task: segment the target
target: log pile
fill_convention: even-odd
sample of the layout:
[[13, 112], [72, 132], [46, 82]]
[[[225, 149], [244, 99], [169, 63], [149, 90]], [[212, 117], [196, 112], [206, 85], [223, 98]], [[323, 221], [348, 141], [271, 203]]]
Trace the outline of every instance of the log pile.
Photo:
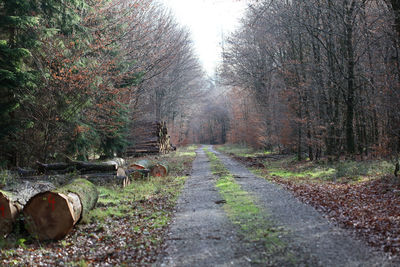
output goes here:
[[139, 156], [147, 154], [167, 153], [175, 148], [170, 144], [170, 137], [167, 130], [166, 122], [154, 122], [142, 121], [140, 122], [136, 122], [133, 127], [128, 141], [132, 144], [127, 150], [126, 153], [127, 156]]
[[74, 161], [58, 163], [47, 164], [36, 162], [38, 168], [38, 172], [44, 174], [62, 174], [74, 172], [78, 172], [79, 174], [102, 173], [116, 173], [119, 168], [123, 166], [124, 163], [121, 164], [122, 159], [115, 159], [117, 160], [112, 160], [104, 162], [98, 163], [87, 162], [79, 161]]
[[19, 171], [20, 175], [26, 180], [48, 180], [50, 179], [64, 182], [70, 179], [72, 173], [73, 178], [77, 176], [84, 178], [97, 185], [113, 184], [124, 187], [130, 184], [130, 181], [125, 172], [125, 160], [116, 157], [115, 159], [103, 162], [96, 163], [92, 162], [73, 161], [56, 163], [47, 164], [36, 162], [37, 167], [37, 171], [34, 171], [35, 175], [27, 176], [22, 176], [33, 173], [30, 171]]
[[141, 160], [139, 161], [134, 163], [130, 165], [128, 170], [129, 176], [133, 178], [134, 180], [140, 178], [148, 177], [149, 175], [155, 177], [164, 177], [168, 175], [168, 166], [165, 164], [159, 163], [155, 163], [148, 160]]

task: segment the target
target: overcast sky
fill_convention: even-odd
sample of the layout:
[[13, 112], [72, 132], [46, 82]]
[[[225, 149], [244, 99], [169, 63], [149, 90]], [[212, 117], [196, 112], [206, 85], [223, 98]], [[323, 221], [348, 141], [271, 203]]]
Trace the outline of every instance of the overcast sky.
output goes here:
[[186, 26], [190, 29], [197, 53], [205, 69], [209, 75], [212, 75], [218, 62], [220, 61], [221, 45], [222, 36], [227, 35], [236, 28], [238, 27], [239, 18], [242, 16], [246, 5], [245, 1], [229, 0], [161, 0], [170, 7], [180, 23]]

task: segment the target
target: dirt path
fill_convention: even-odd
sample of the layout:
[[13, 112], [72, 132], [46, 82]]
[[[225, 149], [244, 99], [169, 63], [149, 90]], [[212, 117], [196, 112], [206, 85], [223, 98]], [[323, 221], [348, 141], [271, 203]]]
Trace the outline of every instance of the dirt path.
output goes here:
[[234, 176], [236, 181], [243, 189], [253, 194], [258, 200], [258, 204], [268, 210], [274, 220], [278, 224], [284, 227], [290, 231], [290, 242], [296, 243], [296, 246], [302, 247], [308, 251], [310, 257], [315, 257], [320, 266], [398, 266], [398, 263], [394, 263], [389, 260], [387, 255], [375, 251], [363, 242], [353, 238], [351, 232], [337, 227], [332, 224], [311, 206], [302, 203], [293, 197], [292, 194], [278, 186], [256, 176], [239, 163], [229, 157], [209, 148], [213, 152], [217, 155], [227, 168]]
[[[166, 241], [164, 253], [160, 256], [156, 266], [278, 266], [278, 264], [266, 264], [266, 257], [273, 258], [275, 254], [269, 254], [265, 252], [265, 246], [249, 242], [241, 233], [237, 225], [232, 224], [227, 217], [220, 202], [222, 198], [215, 186], [217, 178], [212, 175], [210, 169], [210, 162], [202, 148], [196, 151], [197, 157], [193, 164], [192, 176], [187, 181], [178, 202], [177, 210]], [[362, 242], [352, 237], [351, 232], [339, 228], [333, 225], [312, 207], [304, 204], [296, 199], [287, 191], [276, 185], [254, 175], [238, 162], [208, 147], [215, 154], [234, 176], [236, 181], [242, 189], [253, 195], [257, 204], [263, 212], [268, 213], [268, 220], [272, 219], [276, 226], [284, 228], [286, 233], [282, 240], [288, 244], [286, 249], [294, 254], [297, 259], [289, 266], [399, 266], [389, 260], [387, 255], [375, 251]]]
[[221, 204], [216, 204], [221, 201], [221, 197], [215, 187], [216, 178], [211, 174], [209, 161], [204, 153], [203, 149], [196, 150], [197, 156], [193, 164], [192, 174], [185, 184], [183, 191], [178, 201], [176, 213], [167, 238], [165, 251], [156, 266], [249, 266], [248, 258], [244, 255], [247, 249], [236, 233], [235, 226], [230, 223], [223, 210]]

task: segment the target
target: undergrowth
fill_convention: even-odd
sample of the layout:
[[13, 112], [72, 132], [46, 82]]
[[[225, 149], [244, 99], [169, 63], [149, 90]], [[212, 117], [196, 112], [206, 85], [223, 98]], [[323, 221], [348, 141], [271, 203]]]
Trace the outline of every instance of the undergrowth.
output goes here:
[[265, 155], [270, 155], [270, 158], [260, 159], [256, 159], [262, 151], [256, 152], [252, 149], [244, 146], [226, 145], [216, 147], [219, 151], [232, 154], [239, 158], [242, 161], [246, 162], [251, 158], [261, 164], [264, 168], [257, 167], [253, 168], [253, 172], [260, 175], [266, 176], [267, 178], [276, 177], [287, 179], [297, 182], [311, 182], [322, 183], [326, 182], [355, 183], [362, 182], [393, 173], [394, 167], [391, 162], [384, 160], [371, 160], [359, 161], [351, 160], [331, 162], [327, 163], [323, 161], [317, 162], [306, 160], [298, 161], [294, 155], [281, 156], [276, 159], [277, 154], [265, 153]]
[[270, 154], [273, 152], [266, 150], [260, 150], [254, 149], [245, 145], [233, 144], [225, 144], [227, 145], [217, 146], [215, 147], [222, 152], [235, 154], [235, 155], [243, 157], [254, 157], [266, 155]]

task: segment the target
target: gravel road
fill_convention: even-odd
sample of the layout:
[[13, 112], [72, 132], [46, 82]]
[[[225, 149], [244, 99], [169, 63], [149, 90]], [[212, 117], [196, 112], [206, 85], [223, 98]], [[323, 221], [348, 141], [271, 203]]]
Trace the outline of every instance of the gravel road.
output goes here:
[[[210, 169], [210, 162], [202, 148], [196, 150], [197, 156], [194, 162], [191, 176], [186, 183], [177, 205], [177, 210], [173, 219], [165, 245], [165, 249], [154, 266], [282, 266], [282, 258], [266, 253], [264, 245], [249, 242], [240, 232], [237, 225], [232, 224], [227, 217], [222, 207], [221, 197], [215, 186], [217, 178], [212, 175]], [[399, 262], [394, 262], [386, 254], [378, 252], [361, 241], [356, 239], [351, 232], [340, 228], [332, 224], [312, 207], [297, 200], [291, 193], [280, 187], [254, 175], [242, 165], [231, 158], [214, 150], [210, 145], [209, 150], [216, 154], [223, 163], [234, 176], [237, 183], [254, 197], [259, 208], [266, 214], [265, 219], [271, 220], [278, 227], [286, 230], [282, 239], [287, 245], [287, 249], [297, 260], [283, 266], [400, 266]]]
[[192, 174], [185, 184], [182, 194], [178, 200], [176, 212], [167, 238], [165, 251], [161, 256], [155, 266], [250, 266], [249, 259], [246, 255], [249, 250], [236, 233], [236, 227], [230, 222], [222, 208], [222, 204], [218, 204], [222, 199], [215, 187], [216, 177], [213, 177], [210, 170], [210, 163], [202, 148], [196, 151], [197, 157], [193, 163]]
[[291, 193], [277, 185], [269, 182], [253, 174], [241, 164], [229, 157], [214, 150], [210, 147], [210, 151], [214, 152], [234, 176], [236, 181], [243, 189], [253, 194], [258, 200], [258, 204], [268, 210], [275, 222], [284, 227], [290, 230], [291, 240], [297, 247], [302, 247], [308, 251], [309, 257], [317, 258], [317, 264], [323, 266], [400, 266], [398, 262], [391, 261], [388, 255], [378, 252], [361, 241], [356, 239], [350, 231], [337, 227], [331, 223], [317, 211], [312, 207], [297, 200]]

